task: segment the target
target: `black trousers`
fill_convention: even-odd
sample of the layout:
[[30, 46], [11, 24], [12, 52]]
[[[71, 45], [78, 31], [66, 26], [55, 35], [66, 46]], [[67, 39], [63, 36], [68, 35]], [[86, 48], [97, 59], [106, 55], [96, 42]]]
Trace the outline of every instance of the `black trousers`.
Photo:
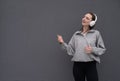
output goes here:
[[73, 67], [73, 74], [75, 81], [85, 81], [85, 77], [87, 81], [98, 81], [98, 75], [96, 66], [96, 62], [94, 61], [90, 61], [92, 62], [74, 62]]

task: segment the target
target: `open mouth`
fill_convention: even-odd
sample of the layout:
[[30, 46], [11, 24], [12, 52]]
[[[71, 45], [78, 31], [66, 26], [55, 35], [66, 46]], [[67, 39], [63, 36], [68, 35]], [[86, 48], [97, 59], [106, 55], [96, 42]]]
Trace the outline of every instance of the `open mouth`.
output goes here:
[[85, 20], [83, 18], [82, 23], [85, 23]]
[[84, 21], [82, 21], [82, 23], [87, 23]]

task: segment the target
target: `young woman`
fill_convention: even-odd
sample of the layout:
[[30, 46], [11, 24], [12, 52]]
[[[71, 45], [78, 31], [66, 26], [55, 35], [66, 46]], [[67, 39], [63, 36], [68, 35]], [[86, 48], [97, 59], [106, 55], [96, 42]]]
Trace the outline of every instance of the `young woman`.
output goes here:
[[76, 31], [73, 35], [71, 39], [68, 44], [64, 42], [63, 38], [59, 34], [57, 37], [59, 38], [57, 38], [59, 43], [61, 44], [62, 48], [66, 50], [68, 54], [68, 55], [72, 55], [73, 56], [72, 61], [74, 61], [73, 68], [73, 74], [75, 81], [85, 81], [85, 78], [88, 81], [98, 81], [98, 75], [96, 65], [97, 62], [100, 63], [100, 59], [99, 56], [103, 54], [104, 54], [105, 50], [106, 50], [104, 44], [103, 40], [99, 31], [93, 29], [97, 20], [97, 18], [96, 14], [89, 12], [90, 13], [86, 13], [84, 17], [82, 19], [82, 29], [80, 31]]

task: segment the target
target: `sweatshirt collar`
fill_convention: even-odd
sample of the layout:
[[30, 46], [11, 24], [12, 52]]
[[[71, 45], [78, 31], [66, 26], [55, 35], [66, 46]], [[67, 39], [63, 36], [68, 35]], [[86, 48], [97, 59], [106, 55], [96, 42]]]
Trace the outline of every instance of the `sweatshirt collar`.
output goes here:
[[[77, 30], [76, 35], [78, 35], [82, 34], [82, 31], [78, 31]], [[89, 30], [88, 33], [94, 33], [96, 31], [92, 29], [93, 30]]]

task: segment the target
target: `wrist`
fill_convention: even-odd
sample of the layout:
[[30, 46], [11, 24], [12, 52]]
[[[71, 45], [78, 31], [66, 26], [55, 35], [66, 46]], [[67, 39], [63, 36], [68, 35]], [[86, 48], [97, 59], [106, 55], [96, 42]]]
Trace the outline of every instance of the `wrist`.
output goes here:
[[59, 42], [59, 44], [63, 44], [65, 42]]

